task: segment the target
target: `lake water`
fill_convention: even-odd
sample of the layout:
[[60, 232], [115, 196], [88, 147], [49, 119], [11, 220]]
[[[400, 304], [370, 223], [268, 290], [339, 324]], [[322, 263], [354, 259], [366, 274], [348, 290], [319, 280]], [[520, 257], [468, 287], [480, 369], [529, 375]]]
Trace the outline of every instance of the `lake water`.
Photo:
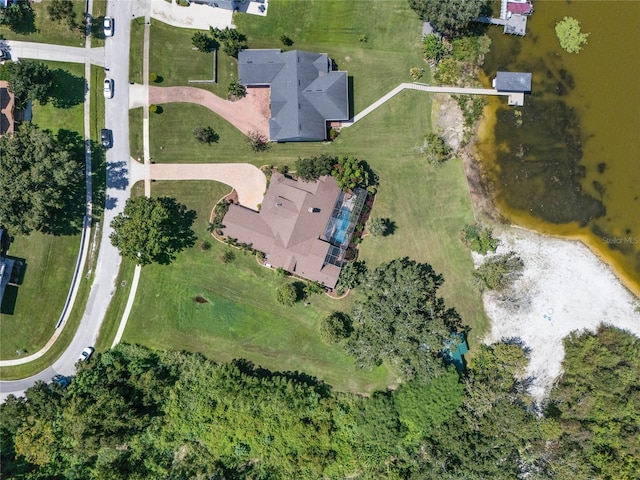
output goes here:
[[[479, 132], [478, 151], [489, 177], [498, 209], [511, 222], [546, 233], [581, 239], [613, 267], [630, 289], [640, 294], [640, 1], [537, 1], [524, 38], [504, 35], [500, 26], [489, 27], [493, 49], [485, 60], [485, 73], [492, 79], [498, 70], [533, 72], [532, 95], [528, 95], [522, 108], [507, 107], [505, 99], [491, 99]], [[588, 43], [579, 54], [567, 54], [560, 48], [554, 29], [555, 23], [566, 15], [580, 20], [583, 32], [589, 32]]]

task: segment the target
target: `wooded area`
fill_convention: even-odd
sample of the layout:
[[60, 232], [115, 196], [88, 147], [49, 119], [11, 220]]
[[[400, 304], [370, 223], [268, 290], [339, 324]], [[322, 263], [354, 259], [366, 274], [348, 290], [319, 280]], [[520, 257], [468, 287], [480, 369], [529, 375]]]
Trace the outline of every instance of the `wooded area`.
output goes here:
[[565, 371], [543, 412], [539, 412], [526, 392], [526, 352], [516, 342], [482, 346], [466, 376], [461, 377], [450, 369], [429, 382], [406, 382], [394, 391], [380, 392], [367, 398], [333, 391], [330, 386], [299, 372], [271, 372], [241, 360], [219, 366], [199, 355], [174, 352], [159, 352], [123, 344], [82, 366], [67, 390], [41, 383], [27, 391], [26, 399], [10, 397], [0, 408], [0, 420], [3, 475], [19, 478], [118, 479], [198, 478], [253, 479], [279, 478], [500, 479], [526, 478], [634, 479], [640, 466], [638, 413], [640, 409], [640, 340], [614, 328], [603, 328], [596, 334], [574, 335], [566, 341]]

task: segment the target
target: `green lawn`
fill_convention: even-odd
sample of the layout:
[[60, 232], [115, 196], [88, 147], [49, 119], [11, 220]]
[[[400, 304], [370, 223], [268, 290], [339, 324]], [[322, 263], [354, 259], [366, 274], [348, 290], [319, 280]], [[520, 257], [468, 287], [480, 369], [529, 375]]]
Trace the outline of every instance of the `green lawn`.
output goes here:
[[[53, 332], [66, 299], [79, 249], [80, 236], [56, 236], [33, 233], [28, 236], [15, 236], [15, 240], [10, 247], [9, 254], [26, 260], [27, 266], [23, 284], [17, 288], [13, 314], [2, 313], [2, 335], [0, 335], [0, 357], [4, 359], [17, 357], [16, 350], [32, 353], [41, 348], [50, 337]], [[42, 128], [57, 133], [59, 129], [65, 129], [83, 136], [83, 103], [79, 103], [68, 108], [56, 108], [55, 103], [64, 103], [68, 100], [75, 104], [84, 94], [84, 65], [52, 62], [46, 62], [55, 72], [59, 86], [54, 94], [56, 99], [44, 105], [35, 102], [33, 106], [33, 122]]]
[[[431, 167], [415, 150], [431, 127], [431, 99], [425, 92], [405, 91], [353, 126], [344, 129], [334, 142], [274, 144], [265, 153], [255, 154], [247, 148], [243, 135], [222, 119], [202, 107], [185, 104], [163, 104], [163, 113], [150, 116], [151, 156], [155, 162], [244, 162], [292, 166], [297, 158], [324, 153], [338, 156], [352, 155], [367, 161], [380, 177], [380, 189], [371, 215], [390, 218], [396, 226], [395, 234], [382, 238], [365, 237], [360, 254], [372, 268], [402, 255], [429, 263], [446, 278], [441, 293], [449, 305], [457, 309], [471, 329], [472, 345], [487, 331], [488, 323], [479, 293], [472, 284], [473, 261], [457, 235], [464, 224], [474, 221], [466, 181], [460, 161], [454, 160], [439, 168]], [[270, 272], [258, 267], [252, 257], [239, 256], [233, 265], [223, 265], [216, 259], [225, 248], [215, 243], [209, 252], [194, 249], [181, 255], [172, 267], [147, 266], [124, 340], [154, 347], [197, 350], [218, 361], [243, 356], [269, 368], [305, 370], [342, 389], [364, 391], [393, 381], [393, 376], [382, 370], [375, 372], [354, 372], [350, 359], [343, 356], [339, 348], [328, 348], [318, 342], [317, 321], [332, 308], [348, 310], [354, 295], [336, 305], [323, 298], [312, 301], [312, 306], [284, 309], [273, 302], [272, 292], [279, 281]], [[384, 2], [305, 1], [296, 3], [272, 0], [268, 17], [235, 15], [238, 30], [247, 35], [250, 48], [279, 48], [279, 35], [286, 34], [295, 41], [293, 48], [326, 52], [353, 76], [356, 113], [408, 78], [409, 67], [423, 65], [419, 50], [421, 23], [403, 0]], [[196, 230], [202, 241], [207, 238], [203, 221], [217, 199], [228, 190], [220, 185], [197, 182], [181, 183], [153, 183], [153, 193], [174, 195], [201, 214]], [[221, 137], [218, 143], [211, 146], [198, 145], [192, 134], [195, 125], [211, 125]], [[187, 78], [166, 67], [162, 85], [186, 84]], [[163, 26], [168, 37], [184, 36], [183, 51], [190, 47], [190, 34]], [[211, 303], [198, 305], [192, 298], [201, 295]], [[158, 29], [152, 29], [152, 43], [156, 41]]]
[[[270, 0], [268, 17], [234, 14], [234, 21], [239, 31], [247, 36], [249, 48], [268, 48], [299, 49], [326, 53], [337, 63], [339, 70], [346, 70], [353, 79], [355, 113], [360, 111], [402, 82], [410, 82], [409, 70], [413, 67], [425, 67], [421, 55], [421, 21], [409, 7], [407, 0], [361, 1], [327, 0], [309, 0], [302, 2], [294, 0]], [[284, 33], [295, 42], [291, 47], [285, 47], [279, 39]], [[364, 34], [366, 41], [360, 41]]]
[[48, 2], [44, 1], [40, 2], [30, 2], [35, 15], [33, 24], [23, 32], [17, 33], [4, 26], [2, 28], [2, 35], [9, 40], [16, 40], [32, 42], [56, 44], [72, 46], [85, 46], [85, 40], [84, 29], [83, 24], [86, 1], [82, 0], [74, 0], [74, 11], [76, 15], [76, 22], [80, 27], [72, 31], [66, 23], [52, 22], [49, 18], [46, 7]]
[[105, 42], [103, 30], [103, 19], [106, 14], [107, 2], [106, 0], [93, 0], [92, 21], [92, 32], [91, 47], [97, 47], [104, 46]]
[[142, 107], [129, 110], [129, 126], [130, 146], [131, 156], [136, 159], [142, 162], [144, 157], [143, 140], [143, 111]]
[[[84, 77], [84, 65], [75, 63], [49, 62], [42, 62], [54, 71], [56, 86], [53, 93], [53, 99], [44, 105], [34, 101], [32, 122], [44, 129], [49, 129], [56, 134], [60, 128], [76, 132], [83, 137], [84, 129], [83, 123], [84, 113], [84, 91], [86, 83]], [[62, 107], [56, 106], [62, 104]]]
[[154, 85], [165, 86], [187, 85], [205, 89], [225, 98], [227, 94], [227, 88], [233, 76], [237, 77], [237, 61], [220, 51], [218, 55], [217, 68], [217, 83], [189, 83], [189, 80], [212, 80], [214, 68], [214, 53], [203, 53], [193, 49], [191, 37], [198, 30], [176, 28], [152, 19], [150, 34], [150, 73], [155, 73], [158, 77]]
[[[384, 366], [371, 372], [356, 370], [351, 359], [344, 354], [339, 346], [326, 347], [319, 338], [318, 325], [320, 319], [335, 309], [349, 310], [353, 299], [334, 300], [320, 294], [309, 298], [310, 306], [299, 303], [290, 309], [277, 304], [274, 297], [276, 287], [290, 279], [276, 277], [275, 271], [259, 266], [253, 256], [236, 251], [236, 260], [226, 266], [218, 258], [229, 247], [212, 239], [206, 230], [209, 215], [216, 201], [230, 190], [226, 186], [213, 182], [194, 182], [157, 182], [153, 184], [153, 195], [171, 195], [199, 213], [194, 229], [198, 237], [196, 246], [180, 254], [177, 260], [170, 266], [144, 266], [136, 300], [123, 341], [142, 344], [154, 348], [199, 351], [218, 361], [226, 361], [235, 358], [247, 358], [268, 368], [280, 370], [300, 370], [319, 377], [339, 389], [366, 391], [383, 387], [394, 381], [393, 376]], [[205, 240], [212, 244], [210, 250], [202, 251], [199, 244]], [[208, 300], [209, 304], [199, 304], [193, 300], [199, 295]]]
[[131, 21], [130, 44], [130, 61], [129, 76], [130, 80], [136, 82], [134, 83], [142, 84], [143, 63], [143, 50], [144, 28], [144, 18], [137, 18]]

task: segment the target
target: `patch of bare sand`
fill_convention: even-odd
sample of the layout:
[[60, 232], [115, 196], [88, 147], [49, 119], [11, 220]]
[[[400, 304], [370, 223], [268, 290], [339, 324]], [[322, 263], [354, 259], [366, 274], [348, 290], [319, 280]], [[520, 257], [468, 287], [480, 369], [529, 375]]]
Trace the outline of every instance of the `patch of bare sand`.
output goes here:
[[[538, 401], [542, 401], [552, 386], [554, 381], [562, 372], [561, 364], [564, 357], [563, 339], [573, 331], [594, 330], [602, 323], [612, 325], [640, 336], [640, 301], [623, 286], [607, 265], [603, 262], [581, 242], [550, 237], [516, 227], [506, 227], [499, 237], [501, 241], [497, 254], [513, 251], [524, 261], [524, 273], [505, 294], [487, 293], [483, 296], [485, 309], [492, 322], [491, 331], [485, 339], [486, 343], [493, 343], [505, 338], [519, 338], [530, 351], [530, 363], [527, 371], [533, 380], [530, 391]], [[481, 263], [482, 257], [474, 254], [474, 263]]]

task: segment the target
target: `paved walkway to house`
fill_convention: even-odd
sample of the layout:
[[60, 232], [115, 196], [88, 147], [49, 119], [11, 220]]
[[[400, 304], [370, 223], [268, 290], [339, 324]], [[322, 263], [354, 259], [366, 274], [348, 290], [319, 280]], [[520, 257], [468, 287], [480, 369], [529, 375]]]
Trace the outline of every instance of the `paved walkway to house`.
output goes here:
[[248, 88], [246, 97], [236, 101], [225, 100], [206, 90], [193, 87], [164, 87], [148, 86], [148, 94], [145, 94], [145, 87], [138, 85], [130, 85], [130, 109], [146, 104], [163, 104], [175, 102], [192, 103], [202, 105], [222, 117], [246, 135], [250, 132], [258, 132], [268, 137], [269, 101], [269, 88]]
[[193, 164], [143, 164], [131, 159], [131, 185], [138, 181], [171, 180], [213, 180], [229, 185], [235, 190], [238, 196], [238, 201], [241, 205], [258, 211], [258, 206], [263, 200], [267, 184], [265, 175], [261, 170], [253, 165], [246, 163]]

